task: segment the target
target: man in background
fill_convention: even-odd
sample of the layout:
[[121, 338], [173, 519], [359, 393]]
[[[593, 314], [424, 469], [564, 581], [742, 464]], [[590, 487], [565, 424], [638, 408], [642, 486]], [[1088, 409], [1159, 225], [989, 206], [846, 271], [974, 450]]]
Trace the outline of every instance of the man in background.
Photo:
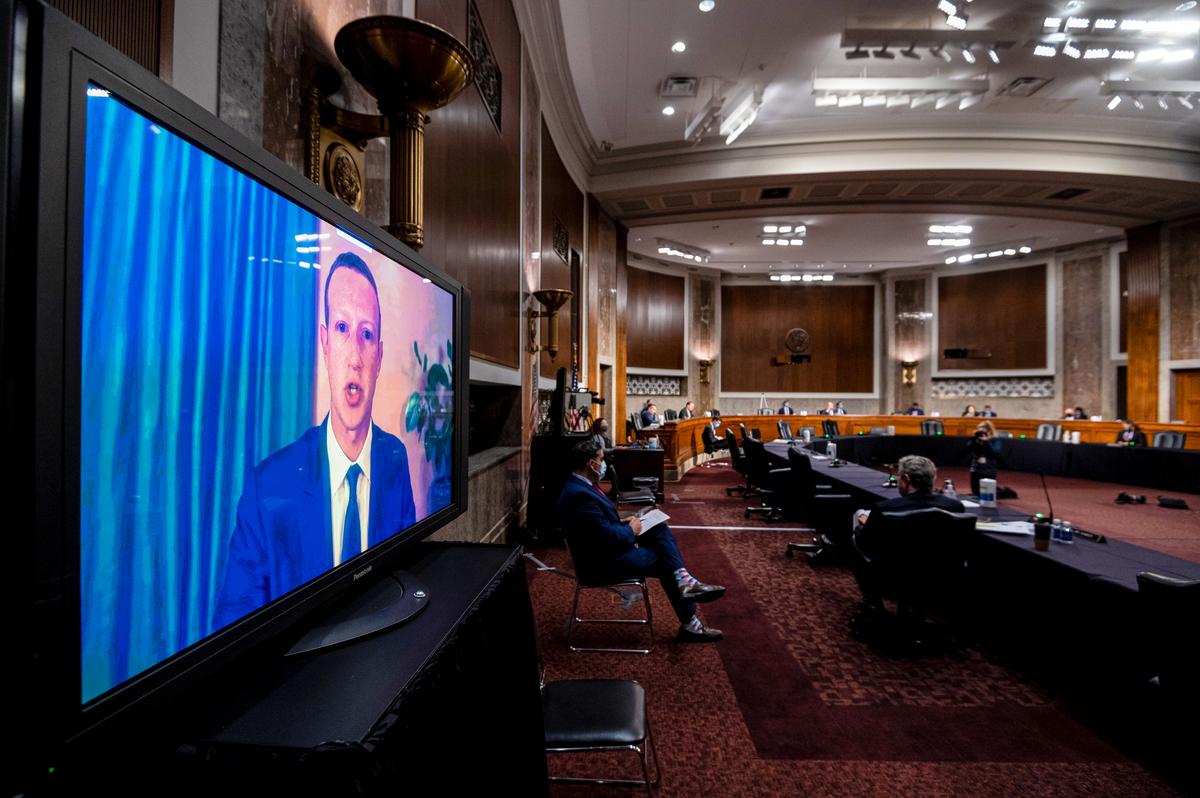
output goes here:
[[794, 415], [794, 410], [791, 405], [790, 400], [784, 400], [781, 407], [779, 408], [778, 413], [780, 415]]
[[679, 420], [691, 419], [695, 417], [695, 403], [689, 400], [679, 412], [678, 416]]
[[650, 428], [660, 426], [661, 422], [657, 412], [657, 407], [655, 403], [649, 402], [641, 412], [640, 417], [643, 427]]

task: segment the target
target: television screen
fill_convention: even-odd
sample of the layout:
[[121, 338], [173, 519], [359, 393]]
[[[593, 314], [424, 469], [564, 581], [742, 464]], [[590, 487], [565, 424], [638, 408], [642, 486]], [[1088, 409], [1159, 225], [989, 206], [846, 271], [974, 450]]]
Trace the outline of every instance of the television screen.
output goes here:
[[79, 549], [80, 704], [86, 705], [451, 505], [454, 479], [455, 294], [155, 121], [98, 84], [87, 85], [80, 286]]
[[591, 423], [590, 409], [595, 400], [590, 392], [584, 391], [580, 392], [564, 391], [564, 400], [563, 433], [580, 433], [589, 431]]

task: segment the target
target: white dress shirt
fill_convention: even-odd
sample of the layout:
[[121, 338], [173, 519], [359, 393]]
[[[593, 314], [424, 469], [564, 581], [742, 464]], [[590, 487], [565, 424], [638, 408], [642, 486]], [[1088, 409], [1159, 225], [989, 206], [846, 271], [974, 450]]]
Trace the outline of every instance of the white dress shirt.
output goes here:
[[346, 475], [352, 464], [357, 463], [362, 471], [357, 481], [356, 492], [360, 526], [360, 551], [366, 551], [368, 544], [370, 501], [371, 455], [373, 436], [373, 422], [369, 428], [366, 439], [357, 459], [352, 461], [343, 452], [333, 433], [331, 421], [327, 421], [327, 453], [329, 465], [332, 530], [331, 539], [334, 566], [341, 564], [344, 525], [349, 503], [349, 487]]

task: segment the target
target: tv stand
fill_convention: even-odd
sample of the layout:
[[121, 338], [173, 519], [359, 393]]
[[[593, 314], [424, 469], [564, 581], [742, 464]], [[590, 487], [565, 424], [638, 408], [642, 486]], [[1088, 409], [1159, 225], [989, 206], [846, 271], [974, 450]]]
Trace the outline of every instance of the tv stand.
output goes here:
[[384, 577], [362, 594], [334, 613], [327, 620], [309, 630], [287, 653], [288, 657], [304, 654], [348, 642], [403, 624], [421, 612], [429, 602], [429, 592], [424, 584], [406, 571], [398, 570]]

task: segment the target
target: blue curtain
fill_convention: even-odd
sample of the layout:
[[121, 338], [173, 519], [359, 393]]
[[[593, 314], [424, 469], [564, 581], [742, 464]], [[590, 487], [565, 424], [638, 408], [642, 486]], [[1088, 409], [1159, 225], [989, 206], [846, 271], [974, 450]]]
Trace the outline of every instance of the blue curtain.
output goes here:
[[82, 282], [82, 368], [80, 453], [82, 698], [85, 702], [208, 635], [226, 547], [246, 469], [311, 426], [317, 342], [313, 324], [321, 272], [301, 264], [296, 237], [318, 232], [314, 216], [94, 88], [88, 96]]

